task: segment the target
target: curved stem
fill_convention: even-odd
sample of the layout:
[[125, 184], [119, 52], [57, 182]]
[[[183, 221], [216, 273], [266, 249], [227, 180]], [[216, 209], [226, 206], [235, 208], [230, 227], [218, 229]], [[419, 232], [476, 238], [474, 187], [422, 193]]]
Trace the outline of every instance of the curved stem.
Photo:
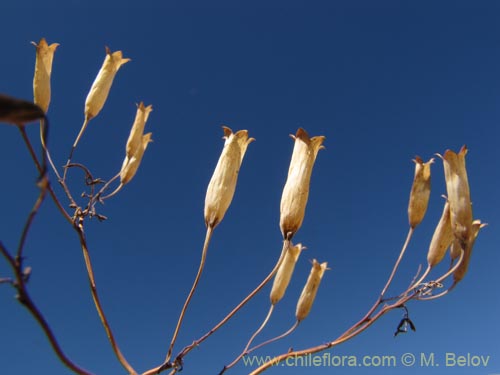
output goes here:
[[[182, 360], [189, 352], [207, 339], [226, 323], [258, 293], [270, 281], [277, 271], [281, 264], [284, 258], [284, 256], [290, 244], [289, 240], [285, 239], [283, 243], [283, 247], [279, 258], [276, 264], [272, 270], [258, 286], [249, 294], [235, 307], [217, 324], [202, 336], [191, 344], [184, 347], [180, 353], [176, 357], [176, 362], [182, 362]], [[172, 368], [172, 364], [167, 361], [163, 365], [147, 370], [141, 375], [155, 375], [168, 368]], [[174, 369], [171, 374], [175, 373], [177, 371]]]
[[[85, 118], [82, 126], [79, 133], [76, 138], [69, 154], [68, 159], [66, 165], [70, 164], [73, 156], [73, 154], [82, 136], [87, 126], [90, 119], [86, 116]], [[67, 172], [67, 168], [65, 168], [63, 174], [62, 182], [63, 181], [65, 181]]]
[[110, 326], [108, 322], [101, 304], [97, 291], [93, 269], [82, 225], [80, 223], [77, 227], [75, 224], [75, 228], [79, 236], [81, 246], [89, 280], [91, 292], [97, 311], [107, 335], [113, 350], [117, 358], [124, 368], [132, 375], [137, 375], [136, 371], [132, 367], [127, 361], [121, 352], [115, 339]]
[[[20, 131], [22, 137], [36, 167], [39, 172], [42, 173], [43, 169], [42, 165], [40, 164], [29, 139], [26, 132], [24, 127], [18, 127]], [[47, 187], [46, 187], [50, 194], [52, 199], [63, 216], [70, 224], [73, 224], [73, 221], [71, 217], [62, 206], [61, 202], [60, 202], [52, 188], [52, 187], [47, 179]]]
[[266, 341], [253, 347], [248, 350], [247, 354], [249, 354], [254, 351], [262, 347], [272, 343], [281, 339], [289, 335], [290, 334], [297, 328], [300, 323], [300, 321], [296, 320], [293, 326], [288, 330], [282, 334]]
[[390, 276], [386, 283], [386, 284], [383, 289], [380, 296], [380, 299], [382, 299], [390, 285], [391, 284], [396, 272], [403, 257], [414, 232], [414, 228], [412, 227], [411, 226], [408, 232], [407, 237], [399, 255], [399, 256], [394, 266]]
[[80, 367], [73, 362], [66, 356], [58, 342], [48, 323], [31, 298], [26, 288], [24, 275], [22, 273], [22, 263], [20, 259], [14, 259], [8, 252], [4, 246], [0, 241], [0, 252], [6, 259], [16, 276], [16, 282], [14, 286], [17, 289], [18, 293], [17, 299], [30, 313], [42, 329], [50, 344], [53, 350], [61, 362], [72, 371], [80, 375], [92, 375], [92, 373]]
[[182, 309], [174, 332], [166, 357], [165, 362], [169, 362], [172, 354], [173, 349], [188, 306], [193, 296], [203, 271], [204, 266], [207, 252], [211, 237], [214, 229], [212, 226], [208, 226], [202, 252], [202, 255], [198, 271], [193, 284], [186, 300]]
[[271, 316], [274, 309], [275, 304], [271, 304], [270, 308], [264, 320], [258, 329], [256, 330], [247, 343], [247, 344], [243, 350], [230, 364], [225, 366], [219, 374], [220, 375], [221, 375], [227, 370], [231, 368], [238, 363], [239, 360], [248, 353], [248, 349], [253, 341], [257, 335], [261, 332], [268, 322]]

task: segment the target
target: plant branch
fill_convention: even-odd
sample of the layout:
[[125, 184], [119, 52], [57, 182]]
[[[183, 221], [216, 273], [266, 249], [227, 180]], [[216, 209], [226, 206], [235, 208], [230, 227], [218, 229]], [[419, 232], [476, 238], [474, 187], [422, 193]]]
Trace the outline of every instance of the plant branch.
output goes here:
[[0, 252], [8, 262], [15, 274], [16, 281], [12, 284], [18, 292], [17, 299], [30, 313], [40, 326], [48, 340], [53, 350], [61, 362], [72, 371], [80, 375], [92, 375], [92, 373], [80, 367], [73, 362], [65, 355], [48, 323], [31, 298], [26, 288], [25, 281], [25, 277], [22, 270], [22, 260], [13, 258], [2, 243], [0, 241]]
[[75, 229], [78, 234], [85, 262], [90, 285], [91, 292], [94, 302], [96, 308], [113, 350], [118, 360], [130, 375], [137, 375], [136, 371], [133, 368], [127, 361], [121, 352], [116, 341], [101, 304], [98, 294], [92, 265], [90, 256], [87, 245], [82, 223], [75, 225]]

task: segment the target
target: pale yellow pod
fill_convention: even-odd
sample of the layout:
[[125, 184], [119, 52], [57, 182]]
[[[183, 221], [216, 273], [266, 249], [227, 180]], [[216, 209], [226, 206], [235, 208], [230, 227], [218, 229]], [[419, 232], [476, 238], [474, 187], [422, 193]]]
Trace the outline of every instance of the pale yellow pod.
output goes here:
[[143, 144], [143, 135], [146, 123], [148, 119], [150, 112], [153, 110], [152, 105], [145, 107], [142, 101], [137, 107], [136, 116], [132, 127], [130, 133], [126, 146], [126, 155], [131, 158], [135, 153], [138, 148]]
[[126, 156], [121, 169], [120, 174], [120, 181], [122, 185], [127, 184], [135, 175], [139, 167], [143, 157], [144, 153], [147, 148], [148, 144], [153, 141], [151, 140], [152, 133], [148, 133], [143, 135], [141, 145], [136, 149], [134, 154], [130, 157]]
[[415, 228], [424, 218], [428, 205], [431, 188], [431, 165], [435, 160], [431, 158], [426, 164], [418, 155], [413, 161], [415, 162], [415, 173], [409, 200], [408, 211], [409, 223], [412, 228]]
[[282, 299], [288, 286], [296, 264], [301, 252], [305, 247], [300, 244], [293, 246], [292, 247], [291, 243], [286, 252], [283, 260], [277, 272], [275, 277], [270, 295], [271, 304], [275, 305], [277, 303]]
[[230, 128], [223, 126], [225, 144], [207, 189], [205, 200], [204, 215], [206, 225], [213, 228], [221, 222], [233, 198], [236, 186], [239, 170], [248, 145], [255, 139], [249, 138], [247, 130], [241, 130], [234, 133]]
[[322, 144], [325, 138], [324, 136], [318, 136], [310, 138], [305, 129], [299, 128], [295, 136], [291, 135], [295, 142], [286, 182], [283, 190], [280, 207], [280, 226], [283, 237], [291, 239], [301, 226], [304, 218], [309, 193], [310, 181], [314, 164], [319, 150], [323, 148]]
[[104, 105], [107, 98], [115, 76], [121, 66], [131, 60], [128, 58], [122, 58], [122, 51], [117, 51], [113, 53], [106, 46], [106, 56], [102, 66], [97, 76], [92, 85], [85, 102], [85, 117], [89, 120], [98, 115]]
[[324, 273], [327, 268], [327, 262], [321, 263], [318, 263], [315, 258], [312, 263], [313, 263], [308, 279], [298, 301], [296, 312], [296, 318], [299, 322], [306, 318], [310, 311], [317, 293], [320, 284]]
[[472, 208], [470, 198], [470, 193], [465, 161], [465, 156], [467, 152], [467, 148], [463, 146], [458, 154], [448, 149], [442, 157], [446, 183], [448, 200], [450, 203], [450, 214], [451, 224], [454, 235], [460, 243], [460, 246], [465, 249], [468, 247], [467, 243], [471, 237], [472, 229]]
[[434, 232], [430, 245], [427, 256], [427, 260], [430, 267], [434, 267], [436, 265], [441, 262], [445, 255], [447, 250], [452, 243], [454, 238], [453, 233], [451, 226], [450, 213], [450, 205], [448, 201], [446, 201], [440, 220], [437, 225]]
[[48, 110], [51, 98], [51, 75], [53, 59], [55, 51], [59, 45], [58, 43], [54, 43], [49, 46], [44, 37], [38, 43], [32, 42], [32, 43], [36, 48], [36, 56], [35, 69], [33, 81], [34, 102], [46, 113]]
[[479, 220], [474, 220], [472, 224], [471, 235], [470, 239], [467, 243], [468, 245], [465, 249], [464, 256], [461, 263], [455, 271], [453, 275], [454, 279], [454, 283], [457, 283], [462, 280], [466, 273], [467, 272], [473, 247], [479, 233], [480, 229], [486, 226], [488, 224], [483, 223]]

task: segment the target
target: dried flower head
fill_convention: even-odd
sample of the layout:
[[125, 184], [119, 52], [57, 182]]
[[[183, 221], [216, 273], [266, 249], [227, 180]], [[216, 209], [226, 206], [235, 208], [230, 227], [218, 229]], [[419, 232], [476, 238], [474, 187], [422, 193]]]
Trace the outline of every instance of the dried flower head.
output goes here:
[[145, 126], [149, 116], [150, 112], [153, 110], [152, 105], [145, 107], [142, 101], [137, 107], [136, 116], [132, 127], [130, 133], [126, 146], [126, 156], [131, 157], [135, 154], [136, 150], [143, 144], [143, 138]]
[[472, 208], [470, 198], [469, 186], [465, 162], [465, 156], [467, 152], [467, 148], [463, 146], [458, 154], [448, 149], [443, 156], [439, 155], [442, 159], [444, 168], [447, 191], [448, 200], [450, 204], [450, 217], [452, 229], [455, 237], [460, 243], [460, 245], [464, 250], [468, 247], [467, 243], [471, 237], [472, 229]]
[[444, 207], [441, 218], [437, 225], [432, 238], [429, 249], [427, 257], [428, 263], [430, 267], [433, 267], [439, 263], [445, 257], [446, 251], [450, 246], [453, 241], [453, 232], [451, 227], [450, 214], [450, 205], [448, 201], [446, 201]]
[[230, 128], [223, 126], [225, 144], [207, 189], [204, 212], [206, 226], [214, 228], [223, 218], [232, 200], [235, 191], [239, 170], [248, 145], [255, 139], [248, 137], [248, 130], [241, 130], [234, 133]]
[[49, 46], [44, 37], [38, 43], [32, 42], [32, 43], [36, 48], [36, 55], [35, 70], [33, 82], [34, 102], [45, 112], [47, 113], [51, 98], [51, 84], [50, 80], [51, 76], [53, 58], [56, 49], [59, 45], [58, 43], [54, 43]]
[[281, 300], [284, 295], [290, 281], [297, 261], [299, 257], [301, 252], [305, 247], [300, 244], [293, 246], [290, 243], [283, 260], [277, 272], [275, 277], [270, 295], [271, 304], [275, 305], [277, 303]]
[[470, 239], [467, 242], [467, 246], [464, 250], [464, 256], [461, 263], [455, 271], [453, 276], [454, 278], [454, 283], [457, 283], [462, 280], [466, 273], [467, 272], [473, 247], [479, 233], [480, 229], [486, 226], [488, 224], [483, 223], [479, 220], [474, 220], [472, 224], [471, 235]]
[[313, 167], [319, 150], [323, 148], [322, 144], [325, 138], [324, 136], [318, 136], [310, 138], [305, 129], [299, 128], [295, 136], [291, 135], [295, 142], [286, 182], [283, 190], [280, 207], [280, 226], [283, 237], [291, 239], [301, 226], [304, 218], [309, 192], [310, 181]]
[[102, 66], [98, 74], [91, 87], [85, 103], [85, 117], [89, 120], [94, 117], [96, 117], [103, 107], [107, 98], [115, 76], [121, 66], [131, 60], [128, 58], [122, 58], [122, 51], [118, 51], [111, 53], [110, 49], [106, 46], [106, 56]]
[[431, 187], [431, 165], [435, 160], [431, 158], [426, 164], [418, 155], [413, 161], [415, 162], [415, 170], [414, 179], [410, 195], [408, 210], [409, 223], [412, 228], [415, 228], [424, 218], [428, 205]]
[[143, 157], [145, 151], [148, 145], [152, 141], [151, 137], [153, 133], [147, 133], [141, 137], [141, 144], [136, 148], [131, 156], [126, 156], [124, 161], [122, 167], [120, 174], [120, 181], [122, 185], [127, 184], [135, 175], [138, 169]]
[[324, 273], [327, 269], [327, 262], [319, 264], [314, 258], [310, 273], [308, 279], [302, 292], [299, 299], [296, 310], [296, 317], [297, 321], [301, 321], [306, 318], [309, 313], [315, 298]]

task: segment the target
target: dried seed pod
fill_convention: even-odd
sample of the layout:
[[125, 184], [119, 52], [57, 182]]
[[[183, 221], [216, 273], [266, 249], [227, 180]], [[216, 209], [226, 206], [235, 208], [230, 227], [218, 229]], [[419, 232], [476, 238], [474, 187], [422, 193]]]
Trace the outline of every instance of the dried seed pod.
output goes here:
[[277, 303], [281, 300], [284, 295], [290, 281], [297, 261], [299, 257], [301, 252], [305, 247], [300, 244], [293, 246], [290, 244], [286, 252], [283, 260], [277, 272], [275, 277], [270, 295], [271, 304], [275, 305]]
[[110, 49], [106, 46], [106, 57], [100, 70], [92, 85], [85, 102], [85, 111], [84, 111], [86, 119], [89, 120], [98, 115], [104, 105], [107, 98], [115, 76], [121, 66], [131, 60], [128, 58], [122, 58], [122, 51], [118, 51], [111, 53]]
[[431, 158], [426, 164], [418, 155], [413, 161], [415, 162], [415, 172], [414, 179], [410, 195], [408, 210], [409, 223], [412, 228], [415, 228], [424, 218], [428, 205], [431, 187], [431, 165], [435, 160]]
[[460, 246], [466, 250], [468, 246], [467, 243], [471, 237], [472, 229], [472, 210], [470, 198], [470, 193], [465, 161], [465, 156], [467, 152], [466, 146], [463, 146], [458, 154], [448, 149], [443, 156], [439, 155], [442, 159], [444, 168], [448, 200], [450, 203], [450, 216], [452, 229], [455, 237], [460, 243]]
[[464, 249], [464, 256], [461, 263], [455, 271], [453, 275], [455, 284], [462, 280], [466, 273], [467, 272], [473, 247], [479, 233], [480, 229], [486, 226], [488, 224], [483, 223], [479, 220], [474, 220], [472, 224], [471, 235], [470, 239], [467, 242], [468, 246]]
[[49, 46], [44, 37], [38, 43], [32, 42], [32, 43], [36, 48], [36, 55], [35, 70], [33, 82], [34, 102], [46, 113], [48, 110], [51, 98], [51, 84], [50, 80], [51, 76], [53, 57], [56, 49], [59, 45], [58, 43], [54, 43]]
[[0, 94], [0, 122], [4, 122], [13, 125], [21, 126], [36, 120], [45, 119], [45, 112], [37, 105], [31, 102], [19, 99], [2, 94]]
[[122, 185], [127, 184], [135, 175], [138, 169], [143, 157], [145, 151], [148, 145], [152, 141], [151, 137], [153, 133], [148, 133], [143, 135], [141, 144], [135, 150], [134, 154], [130, 157], [126, 156], [121, 169], [120, 174], [120, 181]]
[[233, 198], [236, 186], [239, 170], [248, 145], [255, 139], [248, 137], [248, 130], [243, 130], [233, 133], [230, 128], [223, 126], [225, 144], [211, 179], [208, 186], [205, 200], [204, 215], [206, 226], [214, 228], [217, 224], [221, 222]]
[[450, 214], [450, 205], [448, 201], [446, 201], [440, 220], [437, 225], [432, 238], [429, 249], [427, 257], [428, 263], [430, 267], [434, 267], [436, 265], [442, 260], [446, 253], [446, 251], [450, 246], [453, 241], [453, 232], [451, 227]]
[[295, 142], [286, 182], [283, 190], [280, 207], [280, 226], [283, 237], [291, 239], [301, 226], [304, 218], [309, 192], [310, 181], [313, 167], [319, 150], [323, 148], [322, 144], [325, 138], [324, 136], [318, 136], [310, 138], [305, 129], [299, 128], [295, 136], [291, 135]]
[[149, 116], [150, 112], [153, 110], [152, 105], [145, 107], [142, 101], [137, 107], [136, 116], [132, 127], [130, 133], [126, 146], [126, 154], [129, 158], [133, 156], [138, 148], [143, 144], [143, 137], [145, 126]]
[[313, 263], [308, 279], [298, 301], [296, 312], [296, 318], [299, 322], [306, 318], [309, 313], [315, 298], [322, 278], [324, 273], [327, 269], [327, 262], [321, 263], [318, 263], [315, 258], [312, 263]]

